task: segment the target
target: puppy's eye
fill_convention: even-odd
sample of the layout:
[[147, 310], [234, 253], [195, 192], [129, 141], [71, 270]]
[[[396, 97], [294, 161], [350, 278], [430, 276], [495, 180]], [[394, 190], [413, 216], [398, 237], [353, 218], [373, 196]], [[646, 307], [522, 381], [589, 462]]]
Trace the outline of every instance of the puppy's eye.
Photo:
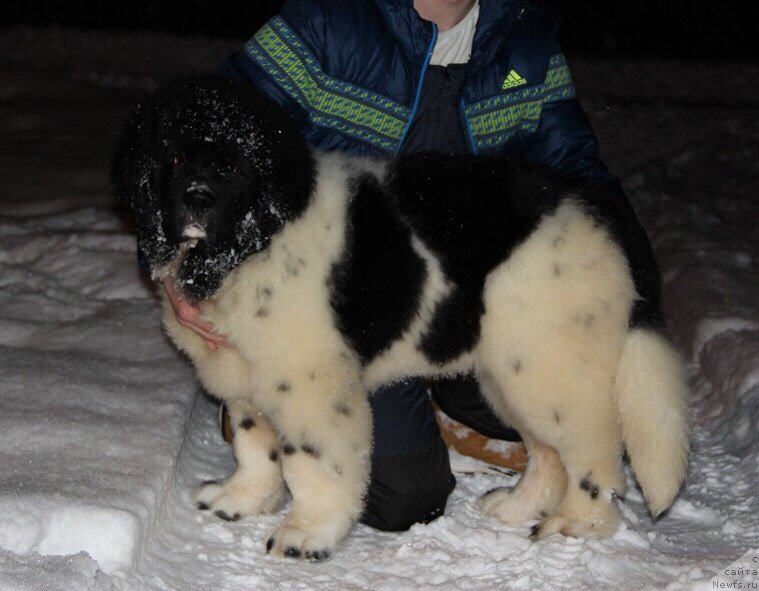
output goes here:
[[184, 163], [185, 160], [183, 155], [180, 153], [175, 153], [172, 160], [172, 163], [174, 166], [178, 166]]

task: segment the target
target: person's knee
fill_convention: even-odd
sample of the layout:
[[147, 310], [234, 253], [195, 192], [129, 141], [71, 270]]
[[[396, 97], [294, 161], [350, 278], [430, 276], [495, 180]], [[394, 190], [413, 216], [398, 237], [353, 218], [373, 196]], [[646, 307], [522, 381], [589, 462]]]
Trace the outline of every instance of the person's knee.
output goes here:
[[401, 531], [409, 529], [413, 524], [430, 522], [444, 513], [448, 497], [455, 486], [455, 478], [451, 472], [447, 450], [442, 440], [438, 437], [422, 449], [398, 456], [374, 458], [372, 469], [372, 480], [367, 496], [366, 508], [361, 521], [367, 525], [385, 531]]

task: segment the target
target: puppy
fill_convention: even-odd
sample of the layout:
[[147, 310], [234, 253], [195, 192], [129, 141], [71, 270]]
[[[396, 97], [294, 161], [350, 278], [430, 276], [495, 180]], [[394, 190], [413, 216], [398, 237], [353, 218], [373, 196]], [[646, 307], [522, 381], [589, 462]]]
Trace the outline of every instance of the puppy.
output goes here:
[[624, 446], [654, 517], [671, 505], [685, 477], [689, 445], [687, 391], [679, 357], [668, 341], [660, 306], [658, 273], [641, 226], [624, 200], [557, 173], [494, 156], [428, 154], [400, 157], [393, 161], [357, 159], [312, 151], [287, 114], [249, 87], [216, 77], [179, 82], [150, 95], [126, 124], [113, 159], [112, 179], [116, 192], [136, 213], [139, 245], [157, 280], [169, 279], [227, 339], [229, 346], [210, 351], [198, 335], [179, 325], [165, 302], [164, 324], [171, 338], [191, 359], [205, 388], [228, 403], [234, 428], [237, 471], [222, 483], [205, 485], [196, 494], [197, 505], [227, 519], [277, 510], [285, 499], [285, 483], [293, 498], [289, 515], [265, 543], [268, 553], [312, 560], [326, 559], [360, 516], [369, 476], [372, 422], [366, 393], [383, 384], [408, 377], [475, 373], [492, 410], [522, 433], [528, 452], [528, 469], [515, 488], [493, 490], [478, 501], [481, 509], [508, 524], [537, 522], [532, 535], [606, 536], [615, 532], [620, 518], [615, 501], [626, 493], [621, 461]]

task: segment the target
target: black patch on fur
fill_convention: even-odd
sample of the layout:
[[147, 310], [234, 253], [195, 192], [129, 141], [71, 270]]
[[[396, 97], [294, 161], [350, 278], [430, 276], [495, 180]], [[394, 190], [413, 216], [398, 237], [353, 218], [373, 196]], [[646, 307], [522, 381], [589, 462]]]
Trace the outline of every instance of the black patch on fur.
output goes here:
[[580, 482], [580, 488], [588, 493], [591, 499], [595, 500], [599, 497], [600, 490], [597, 484], [593, 483], [588, 476]]
[[351, 415], [351, 410], [349, 406], [345, 403], [334, 403], [333, 408], [337, 413], [347, 417]]
[[272, 462], [276, 462], [279, 458], [279, 454], [277, 450], [273, 449], [272, 449], [269, 454], [269, 458]]
[[278, 392], [287, 392], [291, 390], [291, 386], [289, 382], [284, 381], [278, 384], [277, 389]]
[[584, 328], [589, 329], [591, 328], [595, 320], [595, 315], [591, 313], [587, 313], [585, 314], [578, 314], [573, 317], [575, 323], [583, 326]]
[[196, 503], [196, 505], [199, 510], [208, 510], [210, 507], [207, 503], [200, 501]]
[[389, 184], [395, 205], [401, 216], [421, 240], [440, 260], [445, 276], [454, 285], [451, 294], [438, 305], [429, 329], [421, 338], [420, 348], [432, 363], [443, 364], [472, 349], [479, 339], [481, 317], [484, 311], [482, 296], [485, 278], [492, 269], [508, 257], [512, 250], [530, 234], [543, 214], [555, 208], [559, 200], [550, 178], [528, 166], [497, 156], [425, 153], [402, 156], [394, 165]]
[[562, 275], [562, 270], [560, 266], [561, 265], [555, 264], [553, 266], [553, 275], [556, 277], [558, 277]]
[[513, 371], [517, 374], [521, 371], [522, 367], [522, 363], [520, 359], [515, 359], [512, 363], [512, 367]]
[[266, 543], [266, 550], [267, 554], [269, 553], [272, 548], [274, 544], [274, 540], [273, 538], [269, 538]]
[[307, 454], [317, 459], [321, 456], [321, 452], [317, 447], [309, 443], [305, 443], [301, 445], [302, 451]]
[[411, 323], [417, 311], [426, 273], [425, 263], [411, 247], [411, 231], [393, 211], [388, 196], [374, 176], [362, 175], [353, 180], [351, 189], [352, 195], [349, 207], [344, 252], [339, 262], [333, 267], [329, 283], [331, 294], [331, 304], [336, 314], [341, 332], [363, 362], [367, 363], [390, 346]]
[[248, 430], [254, 427], [255, 427], [256, 424], [253, 418], [249, 417], [245, 417], [239, 424], [239, 426], [243, 429]]
[[283, 453], [286, 455], [293, 455], [296, 451], [296, 450], [295, 446], [288, 442], [283, 444], [282, 449]]
[[260, 318], [267, 317], [269, 314], [269, 310], [264, 307], [260, 307], [256, 312], [256, 316]]
[[559, 425], [561, 421], [558, 411], [554, 411], [554, 420], [557, 425]]

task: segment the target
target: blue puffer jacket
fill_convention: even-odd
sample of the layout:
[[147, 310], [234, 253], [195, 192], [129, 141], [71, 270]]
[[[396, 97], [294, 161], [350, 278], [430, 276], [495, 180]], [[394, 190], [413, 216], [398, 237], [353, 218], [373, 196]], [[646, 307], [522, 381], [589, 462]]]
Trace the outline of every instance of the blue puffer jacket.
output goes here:
[[[230, 57], [221, 69], [228, 75], [250, 81], [289, 111], [313, 145], [324, 150], [340, 150], [359, 155], [399, 154], [417, 110], [431, 54], [438, 33], [435, 25], [418, 17], [411, 0], [290, 0], [276, 17], [263, 26], [239, 52]], [[545, 12], [524, 0], [480, 0], [480, 14], [459, 104], [461, 121], [471, 152], [500, 152], [579, 174], [590, 180], [608, 184], [615, 194], [621, 192], [619, 184], [599, 159], [597, 140], [575, 96], [569, 70], [557, 44], [555, 24]]]

